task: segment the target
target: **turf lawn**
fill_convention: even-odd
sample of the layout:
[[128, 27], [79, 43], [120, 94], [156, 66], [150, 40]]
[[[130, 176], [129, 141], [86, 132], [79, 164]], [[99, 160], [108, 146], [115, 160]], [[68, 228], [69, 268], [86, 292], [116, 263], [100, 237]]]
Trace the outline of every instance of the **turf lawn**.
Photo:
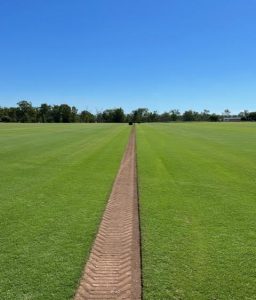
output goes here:
[[34, 299], [61, 299], [70, 299], [73, 295], [100, 221], [101, 216], [128, 139], [130, 129], [128, 125], [98, 124], [5, 124], [0, 124], [0, 279], [0, 299]]
[[144, 299], [160, 300], [164, 299], [212, 299], [256, 299], [256, 123], [219, 123], [215, 124], [207, 123], [181, 123], [179, 124], [145, 124], [137, 125], [137, 143], [141, 216]]

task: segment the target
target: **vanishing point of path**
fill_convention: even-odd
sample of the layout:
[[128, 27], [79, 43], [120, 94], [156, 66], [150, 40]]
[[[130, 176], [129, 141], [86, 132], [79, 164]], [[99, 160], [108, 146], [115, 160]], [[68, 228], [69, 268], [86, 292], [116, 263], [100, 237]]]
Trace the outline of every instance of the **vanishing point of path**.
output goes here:
[[75, 296], [74, 300], [91, 299], [96, 299], [100, 300], [111, 299], [141, 299], [141, 278], [140, 245], [139, 219], [138, 208], [137, 180], [136, 167], [136, 151], [135, 128], [133, 128], [130, 136], [128, 145], [121, 163], [119, 171], [115, 180], [109, 200], [105, 211], [88, 261]]

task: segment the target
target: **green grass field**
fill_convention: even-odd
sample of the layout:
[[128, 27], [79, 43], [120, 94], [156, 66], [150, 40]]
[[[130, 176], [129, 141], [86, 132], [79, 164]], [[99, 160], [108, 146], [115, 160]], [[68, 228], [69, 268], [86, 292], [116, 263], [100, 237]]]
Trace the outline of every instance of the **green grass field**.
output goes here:
[[130, 129], [126, 124], [122, 125], [95, 124], [91, 125], [79, 124], [0, 124], [0, 131], [0, 178], [0, 299], [43, 299], [70, 299], [73, 295], [95, 234], [124, 151], [127, 142]]
[[137, 127], [137, 142], [141, 214], [144, 299], [203, 299], [256, 299], [256, 138], [256, 124], [252, 123], [213, 124], [207, 123], [181, 123], [179, 124], [142, 124]]
[[[207, 123], [178, 123], [174, 124], [137, 124], [137, 142], [142, 240], [143, 276], [144, 300], [189, 299], [240, 299], [256, 299], [256, 123], [215, 124]], [[72, 298], [86, 260], [129, 136], [130, 127], [126, 125], [99, 124], [0, 124], [0, 178], [0, 299], [68, 299]]]

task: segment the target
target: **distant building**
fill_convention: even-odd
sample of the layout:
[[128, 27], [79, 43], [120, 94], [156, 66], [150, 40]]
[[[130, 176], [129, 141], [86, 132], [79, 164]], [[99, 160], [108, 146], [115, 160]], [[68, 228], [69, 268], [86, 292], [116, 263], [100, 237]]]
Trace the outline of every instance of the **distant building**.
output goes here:
[[241, 117], [224, 117], [223, 120], [225, 122], [240, 122], [241, 121]]

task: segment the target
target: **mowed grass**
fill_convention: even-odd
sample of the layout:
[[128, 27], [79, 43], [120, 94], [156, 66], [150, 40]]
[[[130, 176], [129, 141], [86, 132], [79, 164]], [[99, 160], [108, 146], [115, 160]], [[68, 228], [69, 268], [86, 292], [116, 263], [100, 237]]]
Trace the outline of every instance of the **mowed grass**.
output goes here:
[[144, 299], [195, 299], [199, 300], [214, 299], [256, 299], [256, 124], [252, 123], [213, 124], [207, 123], [183, 123], [181, 124], [154, 124], [150, 125], [142, 124], [137, 126], [137, 141], [142, 237], [142, 248]]
[[68, 299], [72, 298], [98, 227], [109, 194], [127, 143], [130, 129], [128, 125], [98, 124], [8, 124], [0, 124], [0, 258], [0, 299], [43, 299]]

